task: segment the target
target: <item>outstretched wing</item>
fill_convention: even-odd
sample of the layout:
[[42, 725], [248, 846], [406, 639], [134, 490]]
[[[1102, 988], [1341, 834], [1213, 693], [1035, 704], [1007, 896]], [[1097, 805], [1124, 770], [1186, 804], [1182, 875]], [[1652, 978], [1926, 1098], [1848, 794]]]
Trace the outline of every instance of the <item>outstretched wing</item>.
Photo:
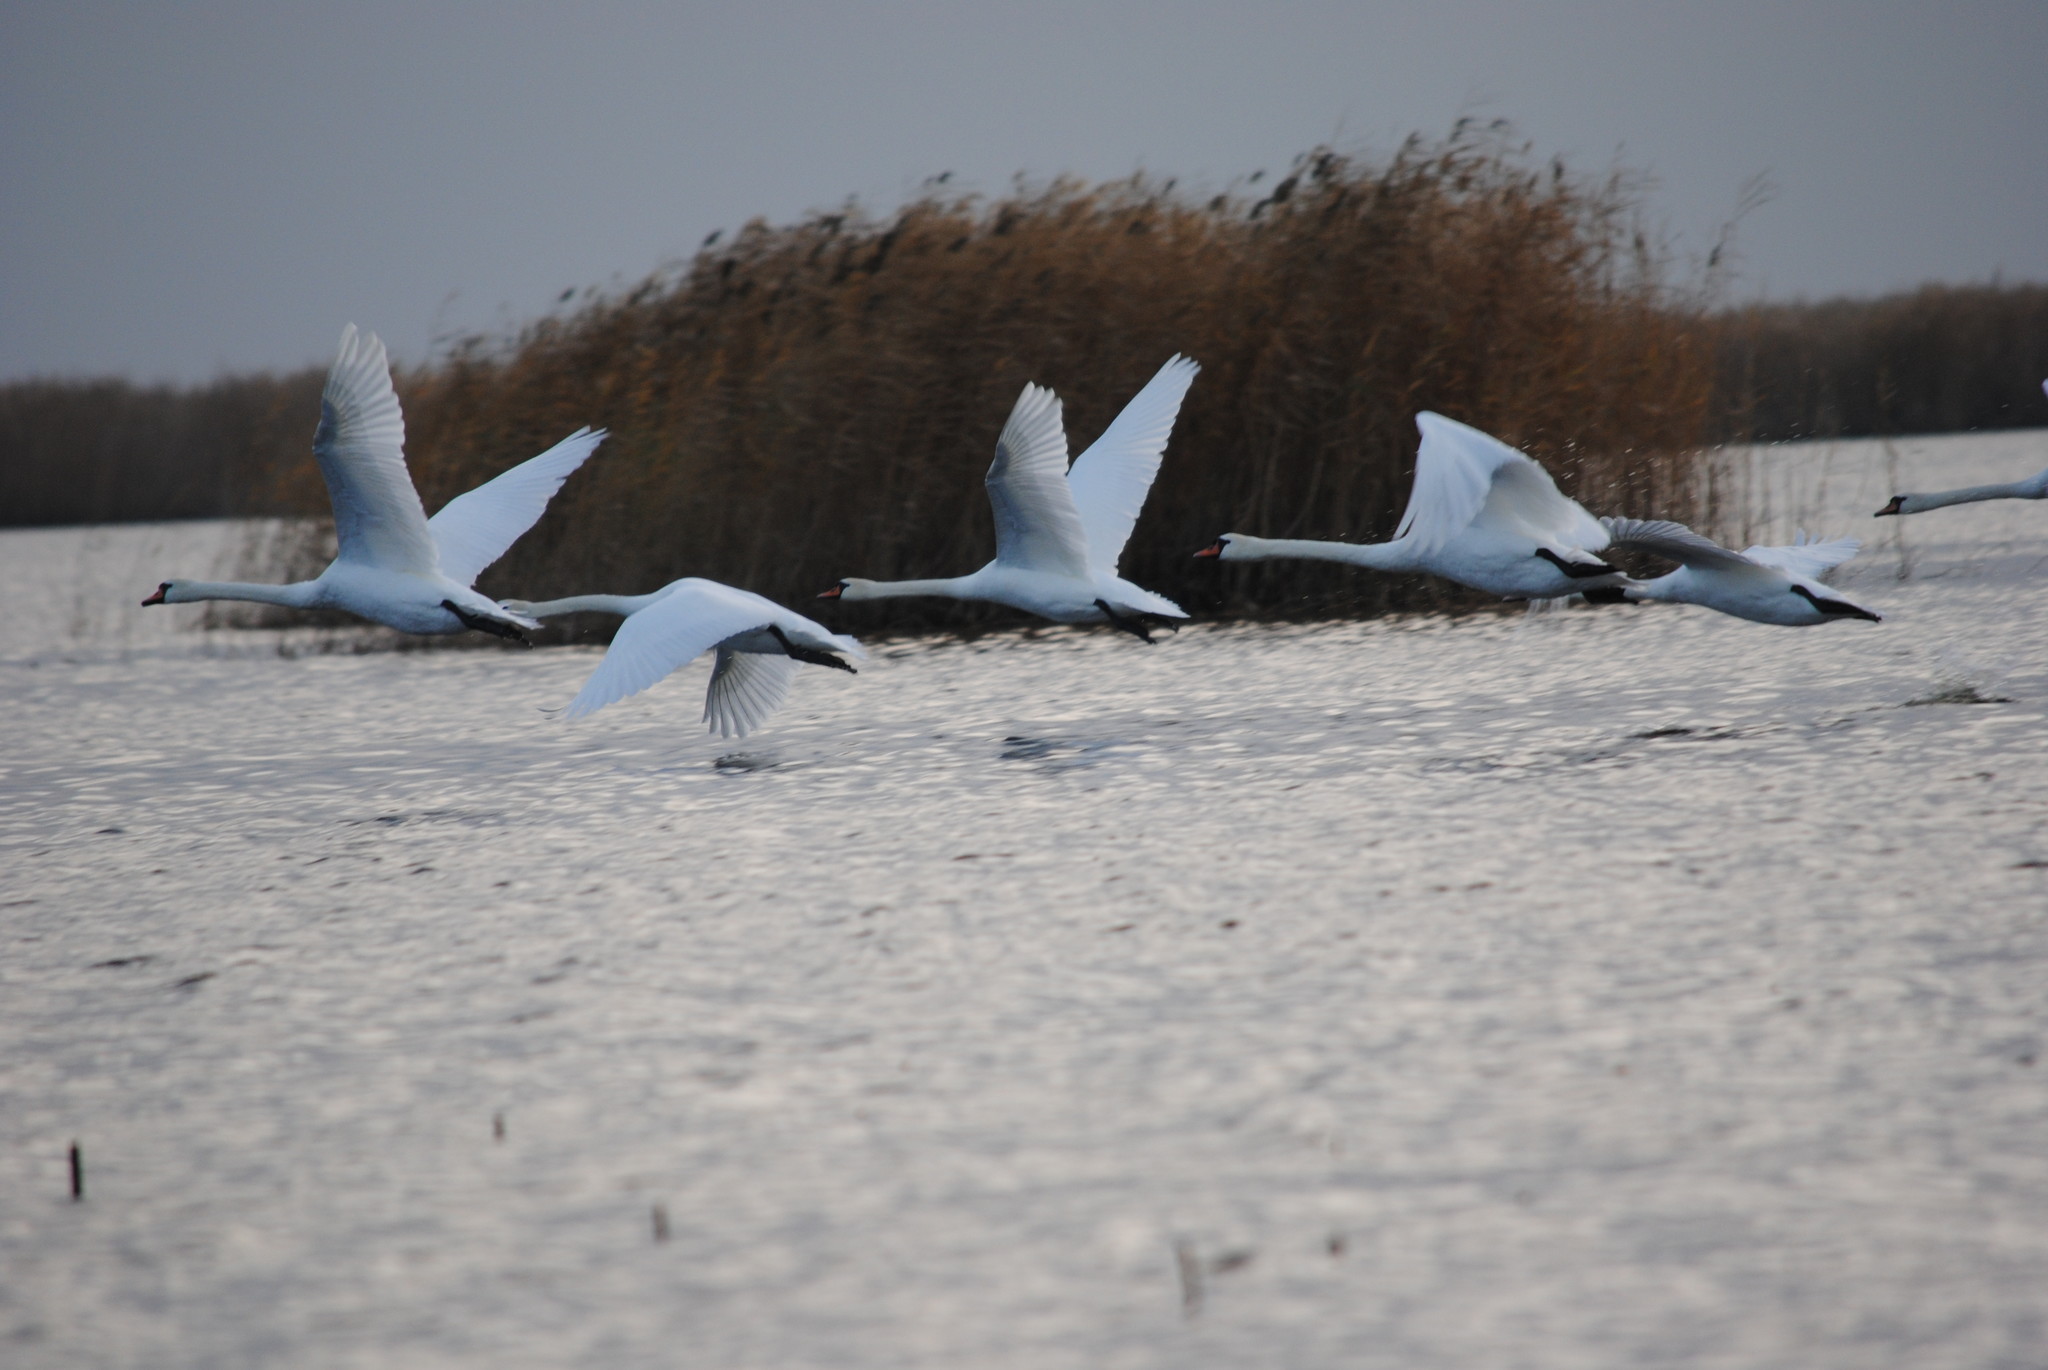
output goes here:
[[1756, 568], [1759, 564], [1698, 534], [1684, 525], [1672, 521], [1605, 518], [1600, 520], [1611, 536], [1611, 546], [1640, 549], [1688, 566], [1728, 571]]
[[438, 550], [441, 573], [467, 587], [537, 521], [568, 476], [581, 466], [607, 435], [606, 431], [583, 428], [545, 452], [506, 471], [482, 485], [449, 501], [428, 523]]
[[1176, 354], [1123, 409], [1097, 440], [1076, 459], [1066, 478], [1085, 531], [1088, 561], [1093, 570], [1113, 574], [1151, 487], [1185, 395], [1200, 368], [1198, 363]]
[[709, 684], [703, 717], [709, 730], [723, 737], [744, 737], [761, 726], [783, 703], [802, 664], [787, 656], [719, 649]]
[[758, 605], [711, 582], [685, 581], [650, 605], [624, 619], [602, 661], [567, 708], [566, 717], [572, 721], [646, 689], [712, 647], [737, 634], [764, 627], [774, 618]]
[[1482, 431], [1433, 412], [1423, 411], [1415, 418], [1421, 435], [1412, 495], [1394, 536], [1411, 539], [1417, 553], [1430, 554], [1482, 517], [1510, 522], [1526, 533], [1572, 547], [1597, 550], [1606, 545], [1607, 531], [1582, 506], [1560, 493], [1548, 472], [1525, 454]]
[[416, 574], [433, 574], [438, 568], [437, 548], [403, 458], [404, 424], [383, 344], [373, 333], [360, 333], [352, 323], [344, 331], [322, 395], [321, 417], [312, 445], [330, 496], [336, 528], [339, 561]]
[[1066, 479], [1067, 450], [1059, 399], [1048, 389], [1026, 384], [999, 438], [996, 456], [985, 478], [997, 532], [997, 562], [1011, 567], [1085, 577], [1088, 571], [1087, 536]]
[[1841, 538], [1823, 542], [1811, 540], [1802, 529], [1797, 533], [1794, 544], [1789, 546], [1754, 546], [1744, 549], [1742, 555], [1753, 563], [1783, 571], [1795, 577], [1817, 580], [1828, 571], [1855, 556], [1860, 548], [1860, 539]]

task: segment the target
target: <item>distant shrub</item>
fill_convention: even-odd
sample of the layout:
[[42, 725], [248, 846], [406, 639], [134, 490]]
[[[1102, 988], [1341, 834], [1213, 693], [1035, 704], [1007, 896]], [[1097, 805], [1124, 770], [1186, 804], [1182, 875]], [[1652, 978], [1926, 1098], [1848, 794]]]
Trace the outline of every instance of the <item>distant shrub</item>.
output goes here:
[[285, 377], [256, 376], [228, 379], [190, 390], [139, 386], [116, 380], [81, 382], [34, 381], [0, 385], [0, 526], [149, 520], [297, 512], [305, 508], [308, 491], [293, 488], [289, 472], [307, 458], [323, 379], [317, 370]]
[[1715, 431], [1721, 438], [1766, 440], [1887, 435], [2048, 426], [2048, 400], [2040, 386], [2048, 374], [2048, 285], [1931, 287], [1871, 300], [1840, 299], [1811, 304], [1758, 305], [1717, 317]]

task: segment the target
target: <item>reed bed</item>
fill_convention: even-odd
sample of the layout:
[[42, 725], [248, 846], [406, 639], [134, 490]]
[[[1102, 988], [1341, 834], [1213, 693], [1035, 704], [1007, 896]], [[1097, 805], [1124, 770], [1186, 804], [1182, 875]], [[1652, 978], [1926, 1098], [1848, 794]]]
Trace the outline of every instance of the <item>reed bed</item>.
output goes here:
[[[755, 222], [673, 274], [534, 326], [510, 346], [479, 341], [406, 381], [419, 479], [431, 505], [585, 421], [609, 426], [614, 436], [564, 493], [560, 508], [489, 579], [533, 597], [593, 588], [641, 590], [685, 574], [706, 574], [800, 604], [844, 574], [882, 579], [966, 573], [990, 556], [994, 538], [980, 480], [1013, 400], [1028, 380], [1057, 389], [1077, 454], [1173, 352], [1203, 363], [1123, 565], [1127, 576], [1203, 612], [1361, 613], [1468, 602], [1442, 584], [1289, 562], [1222, 571], [1189, 555], [1223, 531], [1356, 539], [1390, 535], [1412, 478], [1416, 410], [1433, 408], [1492, 431], [1536, 455], [1597, 511], [1694, 516], [1703, 495], [1692, 458], [1708, 416], [1711, 361], [1693, 310], [1667, 290], [1632, 229], [1634, 200], [1625, 180], [1579, 181], [1558, 167], [1532, 168], [1485, 130], [1464, 130], [1438, 146], [1414, 142], [1380, 165], [1319, 150], [1265, 191], [1193, 201], [1168, 182], [1061, 183], [991, 202], [930, 196], [881, 221], [849, 210], [778, 228]], [[846, 623], [958, 627], [986, 620], [974, 606], [901, 602], [845, 612]]]
[[[429, 509], [588, 422], [613, 434], [538, 526], [482, 582], [487, 592], [533, 598], [590, 590], [641, 591], [686, 574], [722, 579], [800, 606], [845, 574], [882, 579], [967, 573], [991, 556], [994, 533], [980, 482], [1009, 409], [1026, 381], [1058, 390], [1076, 454], [1174, 352], [1203, 364], [1122, 567], [1126, 575], [1198, 612], [1319, 616], [1466, 605], [1476, 599], [1443, 583], [1298, 562], [1223, 569], [1189, 555], [1224, 531], [1362, 540], [1390, 536], [1410, 486], [1417, 410], [1435, 409], [1493, 432], [1535, 455], [1596, 512], [1699, 518], [1710, 511], [1698, 450], [1708, 428], [1714, 357], [1697, 300], [1670, 287], [1637, 230], [1638, 193], [1625, 176], [1588, 179], [1533, 161], [1499, 128], [1466, 123], [1440, 143], [1417, 140], [1376, 161], [1318, 149], [1271, 183], [1258, 177], [1219, 197], [1193, 197], [1170, 181], [1058, 182], [991, 200], [933, 192], [882, 219], [853, 207], [777, 227], [758, 221], [628, 292], [587, 301], [507, 339], [475, 338], [401, 379], [413, 469]], [[1015, 615], [949, 602], [843, 607], [834, 620], [859, 630], [965, 628]], [[304, 442], [268, 479], [284, 511], [325, 508]]]

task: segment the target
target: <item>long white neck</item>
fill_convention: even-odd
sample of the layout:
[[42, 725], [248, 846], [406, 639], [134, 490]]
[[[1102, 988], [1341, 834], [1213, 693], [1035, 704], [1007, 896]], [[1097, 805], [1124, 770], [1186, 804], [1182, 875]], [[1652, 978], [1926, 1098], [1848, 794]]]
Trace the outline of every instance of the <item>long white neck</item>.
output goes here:
[[1915, 513], [1956, 504], [2003, 498], [2030, 499], [2048, 498], [2048, 471], [2041, 476], [2017, 482], [1971, 487], [1931, 494], [1907, 495], [1902, 502], [1900, 513]]
[[228, 582], [176, 581], [169, 584], [163, 603], [179, 603], [222, 600], [258, 602], [297, 608], [318, 607], [319, 582], [305, 581], [282, 585]]
[[637, 596], [597, 594], [574, 596], [541, 602], [503, 601], [507, 606], [535, 618], [543, 618], [577, 612], [597, 612], [628, 616], [663, 598], [664, 590]]
[[934, 596], [960, 599], [973, 598], [972, 576], [949, 578], [882, 582], [854, 579], [844, 581], [840, 598], [842, 602], [907, 597]]
[[1355, 544], [1333, 541], [1293, 539], [1266, 539], [1233, 533], [1226, 535], [1222, 560], [1302, 559], [1342, 562], [1385, 571], [1414, 569], [1418, 560], [1402, 541], [1372, 544]]

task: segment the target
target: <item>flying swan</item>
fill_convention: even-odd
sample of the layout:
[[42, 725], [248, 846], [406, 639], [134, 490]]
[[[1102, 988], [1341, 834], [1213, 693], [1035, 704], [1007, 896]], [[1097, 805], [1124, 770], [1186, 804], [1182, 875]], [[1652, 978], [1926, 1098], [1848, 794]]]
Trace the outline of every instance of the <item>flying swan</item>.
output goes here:
[[574, 612], [600, 612], [626, 616], [601, 662], [568, 706], [565, 715], [571, 721], [645, 690], [709, 649], [717, 649], [703, 716], [709, 730], [723, 737], [745, 737], [781, 707], [802, 662], [854, 672], [835, 652], [865, 659], [866, 653], [853, 638], [842, 636], [759, 595], [704, 579], [686, 577], [642, 596], [584, 595], [534, 603], [514, 599], [501, 602], [507, 612], [536, 619]]
[[343, 610], [402, 631], [421, 634], [451, 634], [471, 629], [523, 642], [522, 630], [540, 626], [534, 619], [508, 611], [472, 588], [474, 580], [536, 522], [565, 479], [585, 461], [607, 434], [582, 428], [554, 447], [452, 500], [428, 520], [404, 463], [404, 422], [382, 342], [350, 325], [345, 329], [324, 389], [313, 447], [332, 502], [338, 546], [335, 560], [314, 580], [282, 585], [165, 580], [143, 605], [219, 600], [253, 601], [296, 608]]
[[1636, 548], [1682, 564], [1678, 570], [1646, 582], [1633, 581], [1597, 590], [1587, 597], [1604, 602], [1662, 601], [1693, 604], [1752, 621], [1785, 626], [1808, 626], [1844, 618], [1882, 622], [1880, 615], [1820, 583], [1817, 577], [1855, 555], [1861, 543], [1851, 537], [1822, 542], [1808, 541], [1802, 532], [1794, 546], [1753, 546], [1740, 553], [1724, 548], [1677, 522], [1603, 518], [1615, 548]]
[[1188, 617], [1175, 603], [1119, 577], [1118, 562], [1152, 484], [1183, 399], [1200, 366], [1178, 354], [1170, 359], [1069, 469], [1061, 403], [1050, 389], [1026, 384], [1001, 434], [985, 481], [994, 514], [997, 545], [995, 560], [972, 574], [952, 578], [883, 582], [847, 577], [818, 597], [849, 602], [911, 596], [937, 596], [999, 603], [1061, 623], [1107, 622], [1150, 643], [1152, 628]]
[[[2035, 500], [2048, 498], [2048, 469], [2032, 477], [2016, 482], [1962, 488], [1930, 494], [1895, 494], [1885, 507], [1876, 512], [1875, 517], [1915, 514], [1955, 504], [1997, 499], [2024, 499]], [[2042, 382], [2043, 391], [2048, 393], [2048, 379]]]
[[1415, 417], [1421, 436], [1412, 493], [1392, 541], [1370, 544], [1294, 539], [1266, 539], [1230, 532], [1194, 555], [1222, 560], [1306, 559], [1344, 562], [1380, 571], [1429, 573], [1508, 599], [1545, 599], [1621, 582], [1622, 574], [1595, 554], [1609, 545], [1609, 532], [1581, 506], [1560, 492], [1549, 474], [1531, 458], [1484, 432], [1426, 410]]

